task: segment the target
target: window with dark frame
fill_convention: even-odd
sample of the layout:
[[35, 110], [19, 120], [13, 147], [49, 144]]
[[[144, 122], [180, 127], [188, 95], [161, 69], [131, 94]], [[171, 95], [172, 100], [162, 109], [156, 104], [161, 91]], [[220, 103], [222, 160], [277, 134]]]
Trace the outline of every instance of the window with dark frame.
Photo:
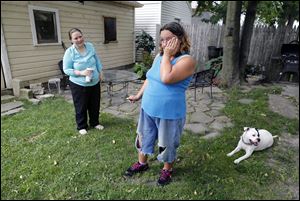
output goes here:
[[116, 18], [110, 17], [104, 17], [104, 31], [105, 35], [104, 42], [105, 44], [110, 42], [111, 41], [117, 41], [116, 24]]
[[56, 13], [54, 12], [38, 10], [33, 10], [33, 12], [35, 24], [36, 31], [37, 41], [38, 44], [49, 43], [58, 43], [57, 26], [56, 17]]

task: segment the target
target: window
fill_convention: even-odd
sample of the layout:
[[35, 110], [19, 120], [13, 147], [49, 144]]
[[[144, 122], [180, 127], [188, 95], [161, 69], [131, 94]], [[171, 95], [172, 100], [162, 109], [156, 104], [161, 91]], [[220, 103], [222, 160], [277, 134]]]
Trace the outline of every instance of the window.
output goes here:
[[110, 17], [104, 17], [104, 30], [105, 36], [104, 40], [105, 40], [104, 42], [105, 44], [110, 42], [111, 41], [117, 41], [116, 26], [116, 18]]
[[34, 45], [57, 44], [61, 44], [60, 26], [59, 21], [58, 10], [56, 9], [47, 8], [29, 5], [29, 12], [31, 27], [33, 39], [33, 43]]

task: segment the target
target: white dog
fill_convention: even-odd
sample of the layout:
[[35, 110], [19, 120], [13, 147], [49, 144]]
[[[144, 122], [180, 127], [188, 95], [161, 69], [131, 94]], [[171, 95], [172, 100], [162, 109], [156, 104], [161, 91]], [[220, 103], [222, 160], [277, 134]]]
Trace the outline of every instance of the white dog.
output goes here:
[[227, 154], [227, 156], [231, 156], [236, 153], [242, 149], [244, 149], [246, 153], [245, 155], [233, 161], [236, 165], [237, 164], [243, 160], [246, 159], [252, 155], [253, 151], [256, 151], [263, 150], [273, 145], [274, 140], [272, 139], [278, 136], [272, 136], [272, 134], [266, 130], [262, 129], [258, 129], [254, 128], [244, 127], [244, 132], [242, 136], [241, 136], [238, 144], [236, 148], [231, 152]]

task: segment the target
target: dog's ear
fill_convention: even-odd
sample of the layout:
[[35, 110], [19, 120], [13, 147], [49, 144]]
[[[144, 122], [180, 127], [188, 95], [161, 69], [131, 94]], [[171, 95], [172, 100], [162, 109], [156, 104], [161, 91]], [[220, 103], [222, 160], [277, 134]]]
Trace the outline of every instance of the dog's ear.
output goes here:
[[247, 131], [251, 128], [248, 127], [244, 127], [244, 131]]

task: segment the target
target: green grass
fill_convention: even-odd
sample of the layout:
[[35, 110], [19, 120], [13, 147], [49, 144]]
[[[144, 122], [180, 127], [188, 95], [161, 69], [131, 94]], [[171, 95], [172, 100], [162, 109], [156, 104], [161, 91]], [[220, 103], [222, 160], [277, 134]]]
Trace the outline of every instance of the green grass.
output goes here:
[[[241, 156], [243, 151], [230, 158], [226, 156], [236, 146], [243, 127], [247, 126], [264, 128], [279, 136], [284, 132], [296, 133], [299, 129], [298, 121], [287, 119], [268, 110], [267, 101], [267, 94], [278, 90], [256, 90], [246, 94], [242, 93], [237, 89], [228, 91], [229, 99], [223, 112], [232, 119], [235, 127], [224, 129], [220, 137], [210, 140], [204, 140], [197, 136], [185, 131], [178, 152], [178, 159], [175, 165], [175, 171], [172, 184], [164, 187], [157, 187], [156, 182], [162, 164], [155, 160], [155, 157], [150, 158], [150, 170], [125, 181], [121, 174], [138, 158], [134, 146], [136, 123], [128, 119], [121, 119], [102, 112], [100, 120], [105, 127], [104, 131], [90, 130], [88, 135], [80, 137], [75, 129], [74, 106], [59, 98], [44, 101], [39, 106], [34, 106], [29, 103], [25, 104], [26, 110], [15, 115], [1, 118], [1, 199], [143, 199], [276, 199], [291, 199], [291, 192], [280, 193], [282, 185], [288, 180], [298, 183], [299, 179], [298, 175], [299, 171], [294, 165], [293, 159], [297, 152], [290, 151], [283, 154], [277, 150], [276, 146], [262, 152], [256, 152], [248, 159], [235, 166], [233, 162], [234, 158]], [[280, 168], [269, 166], [266, 162], [270, 155], [280, 162]], [[255, 99], [253, 103], [249, 105], [240, 104], [237, 100], [245, 97]]]

